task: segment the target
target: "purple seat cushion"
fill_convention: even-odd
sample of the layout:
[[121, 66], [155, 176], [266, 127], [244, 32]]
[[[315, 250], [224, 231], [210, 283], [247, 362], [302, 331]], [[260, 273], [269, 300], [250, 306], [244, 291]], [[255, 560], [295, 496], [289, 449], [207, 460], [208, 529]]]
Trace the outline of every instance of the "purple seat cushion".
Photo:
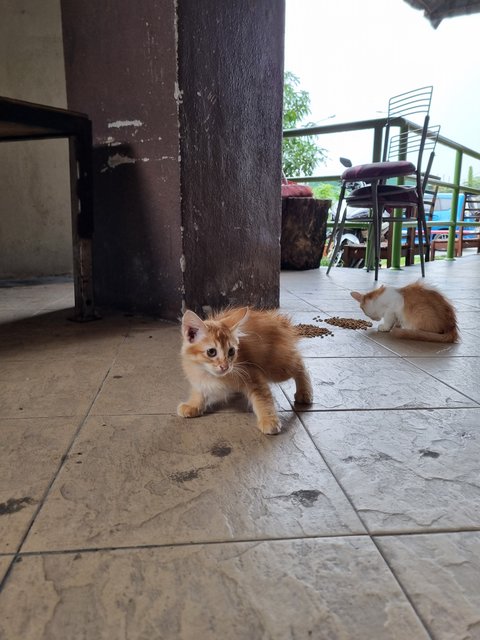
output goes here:
[[[378, 190], [378, 201], [380, 205], [385, 206], [403, 203], [405, 207], [418, 201], [416, 187], [412, 186], [392, 185], [379, 185]], [[371, 206], [372, 198], [372, 188], [368, 186], [354, 190], [346, 199], [348, 205], [353, 206], [363, 206], [367, 207]]]
[[[402, 194], [406, 191], [416, 190], [414, 186], [394, 185], [378, 185], [377, 192], [379, 197], [391, 197], [398, 193], [398, 194]], [[348, 196], [347, 199], [360, 197], [361, 198], [371, 197], [372, 189], [371, 185], [353, 190]]]
[[348, 182], [363, 181], [368, 182], [377, 179], [385, 179], [389, 177], [396, 177], [409, 175], [416, 172], [415, 165], [407, 161], [396, 161], [394, 162], [381, 162], [359, 165], [346, 169], [342, 175], [342, 180]]

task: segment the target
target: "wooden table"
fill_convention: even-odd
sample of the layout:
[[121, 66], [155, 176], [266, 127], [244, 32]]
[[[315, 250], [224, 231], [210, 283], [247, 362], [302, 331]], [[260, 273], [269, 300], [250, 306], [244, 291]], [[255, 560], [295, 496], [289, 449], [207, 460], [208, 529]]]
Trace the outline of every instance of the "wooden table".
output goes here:
[[69, 142], [73, 259], [73, 269], [75, 296], [75, 312], [74, 319], [78, 321], [87, 321], [95, 318], [92, 274], [93, 198], [92, 171], [92, 127], [90, 119], [84, 114], [37, 104], [0, 97], [0, 142], [62, 138], [68, 138]]

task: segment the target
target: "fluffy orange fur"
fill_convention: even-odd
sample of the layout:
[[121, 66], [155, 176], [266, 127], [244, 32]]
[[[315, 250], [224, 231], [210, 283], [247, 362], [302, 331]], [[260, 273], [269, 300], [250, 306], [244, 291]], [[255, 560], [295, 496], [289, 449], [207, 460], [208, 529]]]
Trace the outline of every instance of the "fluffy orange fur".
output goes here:
[[264, 434], [277, 434], [281, 428], [279, 417], [276, 412], [269, 382], [281, 382], [293, 378], [296, 384], [295, 401], [302, 404], [311, 404], [313, 396], [310, 379], [297, 346], [299, 335], [288, 318], [274, 311], [254, 310], [246, 308], [228, 309], [212, 315], [204, 321], [191, 311], [186, 311], [182, 320], [182, 363], [185, 374], [191, 386], [189, 399], [177, 407], [178, 414], [183, 417], [193, 417], [201, 415], [209, 405], [220, 400], [226, 400], [231, 393], [240, 392], [247, 397], [257, 418], [258, 427]]
[[419, 282], [400, 288], [382, 286], [365, 294], [351, 292], [352, 297], [358, 301], [364, 313], [373, 320], [384, 320], [378, 327], [378, 331], [390, 331], [393, 336], [400, 338], [438, 342], [451, 343], [458, 341], [459, 337], [455, 309], [447, 298], [440, 292]]

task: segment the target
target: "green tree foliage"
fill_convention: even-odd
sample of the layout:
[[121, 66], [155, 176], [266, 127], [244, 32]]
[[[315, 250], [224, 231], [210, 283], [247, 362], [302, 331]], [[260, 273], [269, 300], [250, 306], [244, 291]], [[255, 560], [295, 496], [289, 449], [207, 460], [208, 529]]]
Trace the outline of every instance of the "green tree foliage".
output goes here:
[[[325, 160], [325, 150], [318, 146], [313, 135], [283, 139], [283, 168], [285, 175], [290, 176], [312, 175], [316, 165]], [[314, 126], [314, 123], [301, 124], [303, 119], [310, 113], [310, 98], [308, 92], [298, 89], [299, 78], [290, 72], [285, 72], [284, 79], [283, 129], [296, 128], [300, 126]]]
[[474, 175], [472, 166], [469, 166], [467, 179], [463, 184], [464, 186], [471, 187], [475, 189], [480, 189], [480, 176], [476, 175]]
[[326, 183], [315, 185], [311, 185], [315, 198], [320, 199], [327, 199], [332, 200], [332, 203], [336, 203], [338, 201], [340, 193], [340, 186], [336, 184]]

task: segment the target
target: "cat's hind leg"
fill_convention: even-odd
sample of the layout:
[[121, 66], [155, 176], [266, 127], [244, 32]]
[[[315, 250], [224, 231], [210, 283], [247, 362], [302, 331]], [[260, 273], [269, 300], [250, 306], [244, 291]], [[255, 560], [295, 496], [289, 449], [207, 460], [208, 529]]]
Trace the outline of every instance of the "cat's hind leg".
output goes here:
[[297, 372], [294, 376], [293, 375], [296, 387], [296, 391], [294, 397], [296, 403], [303, 404], [312, 404], [313, 400], [313, 391], [310, 377], [307, 371], [302, 360], [300, 360], [298, 366]]
[[182, 417], [187, 418], [197, 417], [203, 414], [205, 409], [206, 404], [205, 399], [202, 393], [196, 389], [192, 388], [190, 392], [190, 396], [186, 403], [182, 403], [178, 405], [177, 410], [177, 414]]

